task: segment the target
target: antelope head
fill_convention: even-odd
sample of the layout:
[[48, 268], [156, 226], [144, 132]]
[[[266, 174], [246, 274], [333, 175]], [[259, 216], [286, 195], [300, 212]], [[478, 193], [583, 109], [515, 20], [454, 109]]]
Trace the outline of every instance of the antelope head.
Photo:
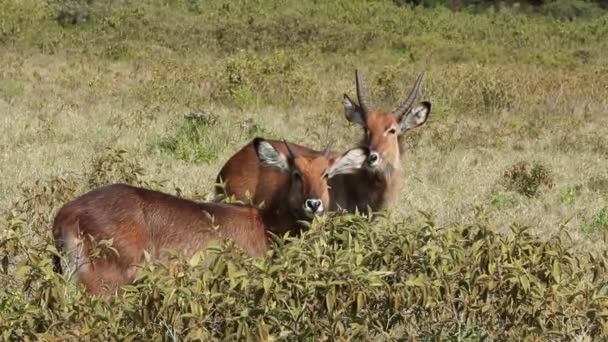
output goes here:
[[400, 153], [401, 140], [407, 130], [423, 125], [426, 121], [431, 109], [431, 104], [425, 101], [414, 107], [414, 102], [419, 92], [424, 75], [423, 72], [418, 76], [407, 98], [393, 112], [386, 112], [378, 111], [371, 107], [368, 94], [360, 74], [356, 69], [356, 90], [359, 103], [354, 102], [348, 95], [344, 94], [344, 100], [345, 116], [349, 121], [362, 126], [364, 130], [362, 145], [369, 149], [369, 154], [365, 167], [374, 172], [388, 172], [400, 167]]
[[330, 158], [330, 150], [329, 145], [322, 154], [314, 157], [306, 157], [298, 155], [288, 143], [284, 142], [288, 154], [281, 153], [270, 143], [257, 137], [254, 141], [255, 150], [263, 166], [277, 168], [289, 176], [288, 189], [288, 199], [285, 199], [290, 211], [296, 218], [310, 220], [316, 215], [323, 215], [329, 207], [329, 191], [328, 180], [337, 175], [353, 173], [362, 167], [368, 158], [368, 150], [364, 148], [356, 148], [349, 150], [337, 158]]

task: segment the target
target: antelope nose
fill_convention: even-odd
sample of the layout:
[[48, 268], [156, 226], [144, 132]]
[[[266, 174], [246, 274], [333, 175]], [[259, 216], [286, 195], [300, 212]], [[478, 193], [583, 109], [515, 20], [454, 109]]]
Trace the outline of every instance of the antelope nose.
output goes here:
[[370, 165], [374, 166], [375, 165], [379, 162], [380, 158], [379, 154], [377, 152], [373, 151], [369, 153], [368, 160], [368, 161]]
[[321, 200], [317, 199], [307, 199], [305, 203], [305, 207], [309, 210], [314, 213], [317, 213], [318, 211], [322, 211], [323, 209]]

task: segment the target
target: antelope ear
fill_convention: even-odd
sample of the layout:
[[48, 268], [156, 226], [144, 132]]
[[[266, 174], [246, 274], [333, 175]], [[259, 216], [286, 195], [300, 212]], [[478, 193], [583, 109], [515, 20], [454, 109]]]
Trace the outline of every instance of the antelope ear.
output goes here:
[[361, 107], [354, 103], [348, 96], [349, 95], [344, 94], [344, 103], [345, 116], [348, 121], [358, 124], [365, 127], [365, 120], [364, 118], [365, 114], [361, 108]]
[[261, 138], [255, 138], [253, 143], [258, 157], [263, 166], [276, 168], [282, 171], [287, 173], [291, 170], [286, 156], [279, 152], [273, 145], [266, 141]]
[[369, 150], [362, 148], [356, 148], [350, 150], [346, 152], [341, 156], [335, 159], [328, 169], [328, 177], [331, 178], [337, 175], [342, 174], [348, 174], [353, 173], [357, 170], [361, 168], [366, 160], [369, 154]]
[[408, 130], [423, 125], [427, 120], [431, 110], [431, 102], [424, 101], [410, 111], [402, 120], [400, 124], [401, 126], [401, 132], [403, 133]]

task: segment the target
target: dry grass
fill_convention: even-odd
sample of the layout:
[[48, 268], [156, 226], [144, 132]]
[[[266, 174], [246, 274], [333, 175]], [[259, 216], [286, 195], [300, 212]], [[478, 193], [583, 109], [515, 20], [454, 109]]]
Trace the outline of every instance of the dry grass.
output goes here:
[[[400, 215], [416, 215], [417, 210], [434, 213], [438, 224], [468, 221], [475, 207], [484, 207], [500, 226], [516, 222], [530, 225], [542, 233], [555, 231], [563, 220], [571, 219], [567, 225], [576, 238], [588, 243], [590, 234], [580, 232], [580, 223], [606, 206], [608, 189], [588, 186], [593, 179], [607, 179], [606, 162], [608, 155], [608, 93], [606, 56], [601, 53], [603, 32], [580, 39], [606, 19], [562, 26], [574, 31], [565, 34], [559, 23], [540, 18], [455, 15], [439, 10], [431, 14], [403, 8], [395, 17], [418, 18], [421, 24], [436, 16], [436, 26], [426, 31], [411, 26], [418, 34], [404, 35], [387, 22], [355, 26], [366, 7], [358, 4], [342, 25], [348, 32], [384, 36], [385, 44], [352, 52], [359, 40], [340, 47], [351, 53], [334, 52], [329, 47], [346, 43], [330, 32], [338, 19], [319, 16], [318, 22], [300, 22], [291, 46], [278, 44], [282, 34], [266, 19], [255, 23], [267, 33], [251, 32], [259, 39], [257, 49], [237, 51], [225, 41], [241, 30], [217, 34], [218, 27], [230, 28], [231, 18], [216, 19], [215, 26], [200, 28], [215, 33], [215, 39], [196, 48], [197, 34], [191, 32], [202, 15], [180, 7], [162, 10], [152, 4], [132, 7], [117, 20], [123, 36], [105, 32], [101, 19], [80, 27], [52, 28], [46, 38], [55, 42], [51, 51], [37, 44], [41, 38], [36, 28], [19, 35], [0, 52], [0, 163], [3, 167], [0, 179], [0, 205], [5, 208], [18, 197], [19, 186], [56, 175], [79, 171], [107, 146], [123, 148], [140, 161], [150, 179], [166, 180], [169, 192], [176, 186], [188, 193], [211, 194], [213, 181], [223, 162], [255, 134], [278, 137], [319, 148], [329, 140], [343, 149], [353, 144], [361, 132], [343, 119], [340, 94], [354, 92], [353, 70], [357, 65], [364, 70], [379, 105], [389, 110], [403, 95], [420, 69], [428, 73], [423, 97], [434, 104], [431, 120], [408, 139], [405, 186], [393, 211]], [[217, 116], [220, 122], [209, 130], [209, 141], [220, 140], [223, 147], [209, 163], [187, 162], [159, 148], [159, 142], [175, 135], [188, 112], [201, 110]], [[556, 185], [531, 198], [508, 192], [500, 185], [503, 172], [516, 162], [537, 160], [552, 169]], [[156, 36], [134, 31], [148, 24], [152, 33], [179, 21], [173, 29], [187, 36]], [[466, 20], [491, 26], [500, 41], [492, 42]], [[513, 30], [509, 22], [521, 24], [521, 38], [501, 37]], [[32, 20], [42, 27], [51, 23], [34, 16]], [[575, 186], [578, 190], [564, 201], [564, 193]], [[169, 23], [153, 24], [164, 17]], [[313, 28], [305, 37], [306, 24]], [[247, 41], [234, 41], [246, 48]]]

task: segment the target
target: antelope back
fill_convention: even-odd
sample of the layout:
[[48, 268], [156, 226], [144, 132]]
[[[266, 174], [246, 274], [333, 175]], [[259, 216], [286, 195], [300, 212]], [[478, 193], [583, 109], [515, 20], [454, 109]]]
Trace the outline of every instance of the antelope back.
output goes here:
[[[205, 247], [209, 241], [216, 239], [231, 239], [250, 255], [261, 255], [267, 250], [268, 246], [264, 220], [257, 209], [240, 206], [233, 206], [218, 204], [198, 203], [159, 192], [118, 184], [97, 189], [83, 195], [63, 207], [56, 216], [53, 227], [53, 235], [58, 248], [66, 254], [68, 261], [64, 273], [73, 274], [76, 280], [82, 283], [86, 289], [95, 294], [106, 295], [115, 291], [119, 286], [131, 282], [136, 273], [137, 268], [143, 261], [145, 250], [154, 258], [166, 262], [167, 250], [174, 250], [188, 255]], [[103, 239], [112, 241], [111, 248], [101, 248]]]

